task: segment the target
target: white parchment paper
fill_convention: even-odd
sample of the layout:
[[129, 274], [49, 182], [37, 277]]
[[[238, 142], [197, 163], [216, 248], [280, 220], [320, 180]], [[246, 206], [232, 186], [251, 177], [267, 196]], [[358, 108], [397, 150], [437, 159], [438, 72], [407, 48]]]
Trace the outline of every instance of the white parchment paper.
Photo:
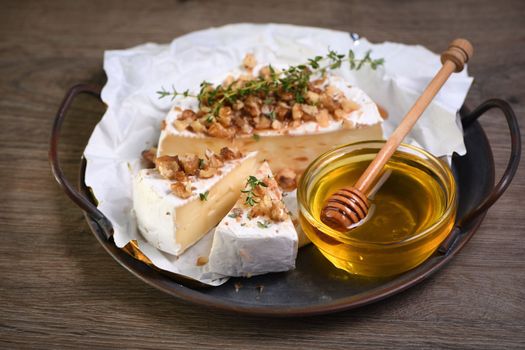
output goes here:
[[[156, 92], [162, 86], [198, 92], [200, 81], [213, 81], [238, 70], [244, 56], [248, 52], [254, 53], [258, 61], [278, 66], [303, 63], [307, 58], [325, 54], [330, 49], [346, 54], [352, 48], [358, 58], [371, 48], [373, 58], [385, 58], [385, 64], [374, 71], [367, 67], [352, 72], [346, 65], [334, 72], [362, 89], [388, 111], [389, 116], [384, 125], [385, 138], [389, 135], [439, 68], [439, 56], [422, 47], [392, 43], [372, 44], [363, 38], [357, 41], [352, 40], [349, 33], [325, 29], [275, 24], [260, 25], [250, 24], [236, 24], [191, 33], [175, 39], [168, 46], [149, 43], [125, 50], [105, 51], [104, 67], [108, 80], [102, 92], [102, 98], [108, 109], [96, 127], [84, 152], [87, 163], [85, 182], [92, 189], [99, 202], [99, 209], [113, 222], [115, 244], [121, 248], [131, 240], [136, 239], [142, 252], [159, 268], [186, 276], [211, 285], [218, 285], [226, 281], [227, 277], [210, 273], [205, 266], [197, 266], [196, 262], [199, 256], [208, 256], [212, 241], [213, 231], [180, 257], [172, 256], [156, 249], [143, 240], [137, 231], [135, 220], [132, 214], [132, 177], [140, 168], [140, 152], [156, 144], [160, 133], [160, 125], [170, 106], [169, 99], [159, 100]], [[423, 147], [438, 157], [465, 152], [462, 134], [456, 115], [465, 98], [472, 81], [465, 71], [451, 77], [405, 141]]]

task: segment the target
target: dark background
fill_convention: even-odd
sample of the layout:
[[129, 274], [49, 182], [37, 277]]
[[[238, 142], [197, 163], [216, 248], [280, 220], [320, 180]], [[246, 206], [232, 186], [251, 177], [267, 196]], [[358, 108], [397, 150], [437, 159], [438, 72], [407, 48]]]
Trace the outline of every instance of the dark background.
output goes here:
[[[391, 41], [423, 45], [437, 52], [443, 50], [451, 39], [460, 36], [470, 39], [476, 50], [468, 70], [475, 80], [466, 102], [471, 108], [491, 97], [504, 98], [511, 102], [523, 126], [525, 109], [525, 1], [295, 1], [144, 1], [0, 1], [0, 348], [54, 348], [73, 347], [226, 348], [375, 348], [388, 346], [422, 348], [525, 348], [525, 185], [523, 165], [508, 191], [489, 212], [481, 228], [463, 251], [443, 270], [418, 286], [385, 301], [353, 311], [313, 318], [280, 320], [250, 318], [222, 313], [181, 302], [144, 284], [123, 269], [106, 254], [91, 235], [80, 210], [67, 199], [52, 178], [47, 160], [48, 140], [52, 119], [66, 90], [77, 82], [105, 83], [102, 62], [104, 50], [125, 48], [146, 42], [169, 42], [175, 37], [194, 30], [236, 22], [274, 22], [316, 26], [360, 33], [372, 42]], [[80, 156], [92, 129], [103, 113], [103, 107], [90, 97], [81, 97], [75, 104], [64, 127], [61, 154], [64, 166], [71, 179], [76, 178]], [[499, 174], [506, 163], [509, 141], [502, 116], [494, 113], [483, 118], [482, 123], [492, 144]]]

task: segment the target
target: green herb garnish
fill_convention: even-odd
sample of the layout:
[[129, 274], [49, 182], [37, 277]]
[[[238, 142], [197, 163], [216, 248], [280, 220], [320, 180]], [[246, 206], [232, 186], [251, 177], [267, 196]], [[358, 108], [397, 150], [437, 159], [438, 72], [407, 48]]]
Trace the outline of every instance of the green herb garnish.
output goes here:
[[167, 91], [164, 87], [161, 87], [161, 90], [157, 91], [158, 96], [159, 94], [159, 99], [161, 99], [165, 97], [170, 96], [172, 101], [178, 96], [189, 97], [187, 96], [197, 97], [197, 96], [190, 94], [189, 90], [187, 88], [186, 90], [182, 92], [178, 92], [174, 86], [172, 86], [172, 90], [171, 91]]
[[267, 187], [267, 184], [262, 181], [258, 179], [254, 176], [249, 176], [247, 181], [247, 185], [251, 186], [253, 188], [257, 186]]
[[263, 229], [269, 228], [269, 227], [271, 224], [271, 222], [267, 220], [263, 221], [265, 222], [257, 221], [257, 226], [260, 228], [265, 228]]
[[258, 179], [254, 176], [249, 176], [247, 180], [247, 182], [246, 189], [240, 191], [244, 193], [248, 194], [244, 203], [250, 206], [254, 206], [259, 201], [254, 198], [258, 196], [253, 192], [256, 187], [258, 186], [267, 187], [266, 183], [265, 183]]
[[[351, 70], [358, 70], [368, 64], [374, 70], [384, 63], [384, 59], [371, 59], [371, 51], [367, 51], [363, 58], [357, 59], [354, 52], [350, 49], [347, 55], [337, 53], [331, 49], [326, 56], [318, 56], [308, 59], [307, 63], [292, 66], [281, 72], [277, 72], [270, 64], [269, 68], [270, 72], [269, 77], [258, 77], [253, 80], [248, 81], [241, 87], [231, 84], [226, 86], [220, 85], [214, 87], [210, 82], [204, 81], [200, 84], [200, 91], [196, 96], [191, 94], [188, 90], [179, 93], [173, 86], [171, 91], [167, 91], [162, 87], [157, 93], [161, 99], [170, 95], [172, 100], [179, 96], [189, 96], [196, 97], [199, 101], [199, 107], [209, 107], [211, 110], [205, 121], [212, 122], [218, 115], [220, 110], [226, 103], [231, 104], [250, 95], [263, 94], [267, 96], [273, 94], [290, 93], [297, 103], [304, 103], [309, 82], [314, 75], [324, 76], [328, 70], [338, 69], [347, 62]], [[268, 97], [264, 99], [264, 104], [272, 104], [272, 98]]]
[[201, 201], [207, 201], [208, 199], [208, 197], [209, 191], [207, 191], [203, 193], [199, 193], [199, 197]]

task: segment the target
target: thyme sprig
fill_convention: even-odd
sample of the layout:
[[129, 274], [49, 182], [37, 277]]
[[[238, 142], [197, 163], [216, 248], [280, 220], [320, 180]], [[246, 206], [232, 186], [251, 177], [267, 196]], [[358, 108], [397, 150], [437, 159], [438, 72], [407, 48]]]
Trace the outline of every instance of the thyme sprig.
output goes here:
[[254, 193], [254, 189], [258, 186], [267, 187], [266, 183], [258, 179], [254, 176], [249, 176], [247, 180], [246, 189], [240, 191], [248, 196], [246, 196], [245, 204], [250, 205], [248, 206], [253, 206], [259, 202], [259, 201], [255, 199], [255, 197], [259, 197]]
[[181, 92], [177, 91], [175, 87], [172, 84], [171, 91], [166, 90], [163, 86], [160, 90], [156, 92], [159, 96], [159, 99], [170, 96], [172, 101], [178, 96], [187, 97], [191, 96], [192, 97], [199, 97], [196, 95], [192, 95], [189, 90], [190, 89], [187, 89]]
[[185, 97], [190, 96], [198, 98], [200, 107], [206, 107], [210, 110], [206, 117], [208, 122], [212, 122], [219, 114], [220, 109], [226, 105], [232, 105], [236, 102], [250, 95], [265, 95], [265, 102], [271, 103], [273, 99], [272, 95], [291, 94], [297, 103], [304, 103], [308, 85], [314, 76], [324, 77], [328, 71], [337, 69], [347, 62], [351, 70], [358, 70], [367, 64], [374, 70], [384, 63], [384, 59], [372, 59], [370, 50], [366, 52], [363, 58], [357, 59], [353, 50], [349, 50], [347, 54], [340, 54], [331, 49], [326, 56], [318, 56], [308, 59], [306, 63], [290, 67], [282, 71], [278, 71], [271, 66], [268, 67], [270, 72], [268, 76], [259, 76], [240, 85], [235, 81], [225, 86], [221, 85], [214, 87], [210, 82], [204, 81], [200, 84], [200, 91], [196, 96], [191, 94], [188, 90], [179, 93], [172, 85], [172, 90], [168, 91], [163, 88], [157, 92], [160, 98], [171, 96], [172, 100], [179, 96]]

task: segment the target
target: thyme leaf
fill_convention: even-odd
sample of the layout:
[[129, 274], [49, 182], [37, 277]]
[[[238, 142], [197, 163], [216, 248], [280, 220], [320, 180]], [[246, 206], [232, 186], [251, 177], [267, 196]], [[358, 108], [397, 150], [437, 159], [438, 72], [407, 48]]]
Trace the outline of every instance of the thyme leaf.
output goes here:
[[253, 176], [249, 176], [247, 180], [246, 188], [243, 190], [241, 190], [241, 192], [246, 194], [245, 204], [250, 205], [248, 206], [253, 206], [259, 202], [255, 197], [259, 197], [254, 193], [254, 189], [258, 186], [267, 187], [267, 184]]
[[203, 193], [199, 193], [199, 197], [201, 201], [207, 201], [208, 199], [209, 191], [207, 191]]
[[269, 228], [269, 227], [271, 224], [271, 222], [267, 220], [263, 220], [265, 221], [257, 221], [257, 226], [260, 228], [265, 228], [263, 229]]

